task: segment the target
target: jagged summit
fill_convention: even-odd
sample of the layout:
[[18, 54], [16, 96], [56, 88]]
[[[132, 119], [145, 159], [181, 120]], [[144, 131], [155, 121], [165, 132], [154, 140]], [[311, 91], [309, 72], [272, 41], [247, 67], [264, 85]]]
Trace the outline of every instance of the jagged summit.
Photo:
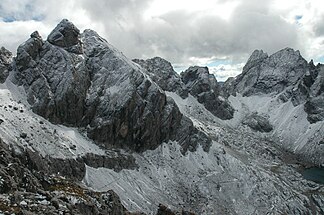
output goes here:
[[54, 45], [62, 47], [66, 49], [67, 51], [78, 54], [82, 54], [83, 50], [82, 49], [82, 44], [80, 38], [80, 32], [78, 28], [71, 22], [66, 19], [63, 19], [53, 30], [48, 36], [47, 41]]
[[221, 119], [225, 120], [233, 118], [234, 110], [225, 98], [222, 97], [222, 90], [215, 77], [212, 73], [211, 75], [207, 67], [194, 66], [189, 68], [185, 71], [181, 73], [181, 78], [183, 82], [188, 90], [190, 94], [197, 98], [198, 102], [202, 103], [206, 108], [208, 110], [216, 116]]
[[[172, 99], [168, 98], [158, 85], [150, 79], [141, 67], [129, 60], [120, 52], [108, 43], [95, 32], [91, 30], [86, 30], [80, 35], [78, 30], [69, 20], [62, 20], [55, 28], [49, 36], [47, 41], [42, 41], [38, 38], [30, 38], [17, 49], [17, 71], [14, 71], [15, 83], [24, 87], [26, 91], [28, 101], [34, 112], [50, 120], [51, 122], [86, 128], [88, 137], [108, 148], [113, 147], [119, 147], [139, 151], [155, 148], [165, 141], [178, 140], [183, 146], [183, 151], [194, 150], [198, 145], [199, 139], [206, 150], [210, 141], [207, 137], [193, 127], [192, 122], [182, 115]], [[74, 48], [81, 47], [80, 38], [83, 43], [83, 51], [79, 52]]]
[[155, 58], [147, 59], [148, 60], [134, 59], [133, 61], [138, 64], [147, 71], [148, 75], [152, 78], [152, 80], [158, 84], [163, 90], [171, 92], [177, 92], [181, 97], [186, 98], [188, 95], [188, 90], [187, 90], [178, 73], [175, 72], [171, 63], [164, 59], [160, 57], [153, 57]]
[[259, 94], [278, 93], [283, 91], [286, 87], [294, 85], [303, 75], [308, 68], [308, 65], [305, 59], [303, 59], [299, 52], [294, 50], [290, 48], [285, 48], [269, 56], [262, 51], [254, 51], [246, 64], [243, 68], [242, 74], [239, 75], [233, 80], [229, 83], [225, 83], [225, 87], [230, 91], [230, 94], [237, 92], [247, 96], [255, 94]]

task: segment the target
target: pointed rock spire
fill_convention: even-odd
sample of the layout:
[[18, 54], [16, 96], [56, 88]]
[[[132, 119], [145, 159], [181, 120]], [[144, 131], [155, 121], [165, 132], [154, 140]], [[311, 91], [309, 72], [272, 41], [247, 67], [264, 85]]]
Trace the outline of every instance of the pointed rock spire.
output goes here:
[[78, 54], [82, 54], [83, 53], [82, 44], [80, 38], [80, 31], [73, 23], [66, 19], [63, 19], [54, 29], [48, 36], [47, 41], [48, 39], [48, 42], [54, 45], [61, 47], [70, 52]]

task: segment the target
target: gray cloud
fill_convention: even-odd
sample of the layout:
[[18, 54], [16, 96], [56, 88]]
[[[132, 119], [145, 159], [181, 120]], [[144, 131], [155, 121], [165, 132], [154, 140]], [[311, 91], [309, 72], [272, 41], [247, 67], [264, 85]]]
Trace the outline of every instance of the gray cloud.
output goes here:
[[244, 1], [238, 6], [229, 20], [224, 20], [219, 17], [201, 12], [175, 11], [147, 20], [143, 18], [142, 14], [149, 5], [150, 1], [137, 1], [127, 0], [119, 1], [115, 0], [111, 1], [96, 1], [96, 4], [88, 0], [82, 0], [83, 5], [91, 16], [94, 21], [101, 22], [105, 27], [106, 35], [111, 43], [121, 49], [130, 57], [144, 58], [158, 55], [170, 60], [178, 64], [183, 64], [188, 63], [190, 58], [226, 57], [230, 56], [233, 59], [239, 61], [246, 58], [254, 49], [264, 49], [265, 51], [272, 52], [286, 47], [301, 48], [298, 40], [296, 26], [286, 22], [277, 15], [269, 12], [269, 1], [265, 1], [261, 4], [257, 1]]
[[[23, 23], [0, 23], [0, 44], [11, 48], [17, 45], [17, 41], [26, 40], [31, 32], [39, 27], [40, 33], [46, 34], [63, 18], [68, 18], [80, 28], [91, 28], [96, 30], [112, 44], [131, 58], [145, 58], [160, 56], [179, 66], [188, 66], [195, 63], [197, 59], [226, 59], [237, 65], [245, 61], [254, 49], [262, 49], [270, 54], [285, 47], [290, 47], [301, 50], [302, 54], [306, 48], [303, 39], [300, 35], [300, 29], [298, 25], [281, 18], [285, 15], [273, 9], [273, 1], [267, 0], [261, 2], [257, 0], [218, 0], [217, 3], [226, 3], [230, 1], [239, 2], [229, 19], [224, 19], [207, 11], [174, 10], [154, 17], [144, 17], [143, 15], [151, 5], [154, 0], [73, 0], [69, 1], [61, 0], [49, 0], [45, 2], [40, 0], [19, 0], [15, 1], [3, 0], [0, 4], [0, 18], [13, 17]], [[320, 20], [313, 28], [316, 35], [323, 35], [324, 29]], [[42, 20], [37, 22], [29, 20], [38, 18]], [[12, 36], [5, 36], [8, 32]], [[28, 26], [23, 26], [24, 22]]]

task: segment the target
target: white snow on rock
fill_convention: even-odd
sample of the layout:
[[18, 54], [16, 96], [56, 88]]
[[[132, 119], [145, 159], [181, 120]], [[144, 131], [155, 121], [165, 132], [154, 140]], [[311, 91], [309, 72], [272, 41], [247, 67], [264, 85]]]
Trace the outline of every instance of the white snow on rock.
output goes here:
[[[230, 96], [229, 100], [233, 106], [237, 111], [235, 114], [233, 119], [229, 120], [229, 124], [234, 128], [237, 128], [244, 117], [250, 113], [255, 112], [269, 116], [269, 120], [275, 129], [273, 131], [265, 135], [273, 139], [274, 142], [286, 149], [297, 154], [303, 154], [308, 157], [310, 157], [313, 162], [321, 164], [324, 163], [324, 145], [317, 144], [320, 140], [324, 138], [324, 123], [321, 121], [311, 124], [307, 119], [307, 115], [302, 104], [295, 106], [289, 101], [284, 103], [279, 101], [279, 99], [275, 96], [269, 95], [244, 97], [239, 94], [236, 97]], [[317, 153], [322, 153], [322, 156], [317, 156]]]
[[80, 133], [77, 129], [68, 127], [61, 125], [54, 125], [38, 115], [34, 114], [25, 100], [21, 90], [8, 81], [0, 85], [0, 119], [4, 121], [0, 125], [0, 137], [7, 143], [12, 145], [17, 150], [23, 150], [23, 148], [28, 148], [32, 150], [40, 152], [43, 156], [48, 155], [55, 158], [74, 158], [89, 153], [104, 155], [105, 151], [101, 149], [90, 140]]
[[[284, 103], [279, 101], [276, 95], [260, 95], [244, 97], [238, 93], [236, 97], [232, 96], [229, 97], [229, 101], [236, 111], [235, 111], [233, 119], [227, 120], [221, 120], [213, 115], [191, 95], [187, 98], [183, 99], [178, 95], [172, 92], [166, 92], [166, 94], [174, 99], [181, 112], [192, 120], [197, 128], [202, 128], [202, 125], [206, 125], [202, 131], [206, 131], [210, 127], [224, 127], [241, 130], [241, 132], [254, 133], [252, 134], [261, 137], [266, 137], [272, 140], [278, 145], [294, 153], [303, 155], [309, 158], [315, 163], [324, 164], [324, 144], [316, 144], [322, 139], [324, 139], [324, 124], [322, 121], [312, 124], [307, 120], [307, 115], [303, 108], [303, 103], [295, 107], [290, 101]], [[253, 112], [257, 112], [258, 114], [268, 116], [270, 122], [274, 127], [273, 131], [267, 133], [263, 133], [252, 131], [248, 128], [242, 125], [242, 121], [245, 117]]]
[[[154, 214], [160, 202], [173, 208], [196, 209], [198, 214], [255, 214], [278, 213], [285, 208], [285, 198], [291, 198], [290, 206], [303, 208], [303, 201], [309, 201], [302, 193], [305, 188], [305, 181], [293, 169], [282, 164], [276, 159], [253, 158], [248, 153], [227, 147], [214, 141], [209, 152], [205, 152], [200, 146], [196, 152], [189, 152], [185, 155], [181, 154], [179, 145], [175, 143], [164, 144], [152, 151], [147, 151], [140, 155], [135, 155], [139, 170], [123, 170], [118, 173], [109, 169], [87, 167], [86, 175], [83, 181], [85, 185], [100, 191], [112, 189], [119, 195], [124, 206], [131, 211], [143, 211], [148, 214]], [[275, 167], [288, 174], [277, 175], [272, 171]], [[265, 202], [276, 207], [265, 207]], [[291, 180], [288, 175], [292, 176], [296, 180]], [[298, 194], [298, 198], [293, 197]]]

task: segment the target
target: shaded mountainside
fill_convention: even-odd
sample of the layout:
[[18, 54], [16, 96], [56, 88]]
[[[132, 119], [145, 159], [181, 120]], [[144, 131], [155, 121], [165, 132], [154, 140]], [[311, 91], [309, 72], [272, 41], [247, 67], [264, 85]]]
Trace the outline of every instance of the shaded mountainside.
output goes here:
[[324, 129], [323, 125], [324, 111], [324, 66], [306, 62], [298, 51], [287, 48], [269, 56], [262, 51], [254, 51], [240, 75], [220, 84], [206, 67], [192, 66], [179, 75], [174, 70], [171, 63], [159, 57], [145, 60], [135, 59], [131, 61], [93, 30], [86, 30], [81, 33], [72, 23], [65, 19], [58, 24], [44, 41], [37, 32], [32, 33], [29, 39], [18, 47], [16, 58], [3, 47], [0, 51], [0, 146], [1, 151], [0, 168], [0, 211], [19, 214], [160, 214], [301, 214], [322, 214], [324, 206], [324, 186], [304, 179], [300, 173], [303, 169], [313, 165], [321, 165], [324, 161]]
[[[69, 166], [69, 161], [65, 161], [57, 159], [47, 158], [41, 158], [38, 154], [28, 150], [18, 153], [0, 139], [1, 154], [0, 165], [0, 211], [5, 214], [116, 214], [114, 215], [130, 214], [121, 203], [119, 198], [114, 191], [110, 190], [106, 192], [94, 192], [74, 182], [75, 175], [67, 178], [54, 174]], [[77, 166], [71, 166], [73, 169]]]
[[199, 67], [197, 66], [188, 68], [187, 70], [183, 72], [179, 75], [175, 72], [170, 62], [158, 57], [146, 60], [140, 60], [138, 59], [132, 60], [142, 66], [146, 71], [147, 73], [163, 90], [171, 92], [175, 92], [183, 98], [187, 98], [189, 93], [196, 98], [201, 103], [211, 112], [216, 116], [224, 120], [233, 118], [234, 110], [225, 98], [222, 97], [223, 92], [214, 75], [210, 74], [207, 67]]
[[185, 151], [189, 149], [194, 150], [199, 142], [204, 143], [207, 150], [210, 141], [206, 136], [193, 127], [192, 123], [181, 114], [172, 99], [168, 99], [163, 91], [135, 64], [129, 60], [92, 30], [87, 30], [80, 34], [78, 29], [69, 21], [63, 19], [48, 37], [48, 41], [42, 41], [37, 32], [32, 34], [30, 39], [18, 48], [13, 77], [13, 82], [24, 87], [27, 94], [27, 99], [34, 112], [48, 119], [52, 122], [71, 126], [86, 127], [88, 136], [106, 148], [117, 147], [139, 151], [155, 148], [164, 141], [175, 140], [182, 144]]
[[[224, 84], [223, 88], [232, 104], [237, 111], [236, 117], [236, 121], [241, 121], [253, 129], [259, 127], [259, 131], [264, 130], [262, 124], [271, 129], [267, 129], [272, 138], [277, 139], [277, 144], [302, 157], [308, 162], [320, 165], [324, 163], [324, 147], [322, 143], [324, 138], [324, 123], [323, 125], [324, 107], [323, 87], [324, 85], [323, 72], [324, 66], [319, 63], [316, 67], [311, 60], [310, 64], [300, 55], [299, 51], [295, 51], [290, 48], [286, 48], [269, 56], [262, 51], [257, 50], [253, 52], [243, 69], [243, 73], [236, 77], [228, 79]], [[251, 114], [258, 115], [264, 118], [258, 117], [250, 120]], [[236, 122], [234, 127], [238, 126]]]

